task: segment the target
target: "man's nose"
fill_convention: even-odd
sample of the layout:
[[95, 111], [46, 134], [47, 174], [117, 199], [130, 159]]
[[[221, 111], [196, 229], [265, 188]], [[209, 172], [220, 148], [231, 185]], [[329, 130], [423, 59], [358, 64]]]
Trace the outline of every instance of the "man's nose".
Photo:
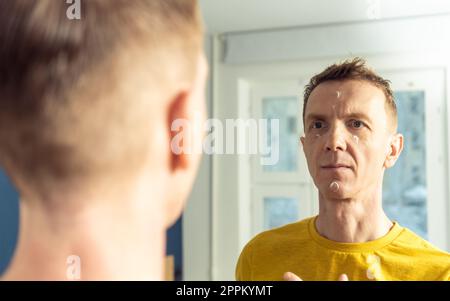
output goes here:
[[325, 145], [325, 150], [328, 151], [339, 151], [337, 150], [345, 151], [346, 149], [345, 132], [337, 126], [333, 126], [335, 127], [332, 127], [327, 135]]

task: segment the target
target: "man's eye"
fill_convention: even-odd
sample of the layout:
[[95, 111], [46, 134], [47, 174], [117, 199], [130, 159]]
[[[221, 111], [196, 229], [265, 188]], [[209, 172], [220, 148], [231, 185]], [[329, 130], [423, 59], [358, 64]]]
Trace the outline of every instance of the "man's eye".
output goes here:
[[312, 128], [317, 129], [321, 129], [323, 127], [323, 123], [320, 121], [315, 121], [314, 123], [313, 121]]
[[352, 120], [350, 123], [352, 127], [357, 128], [361, 128], [365, 125], [364, 124], [362, 121], [358, 120]]

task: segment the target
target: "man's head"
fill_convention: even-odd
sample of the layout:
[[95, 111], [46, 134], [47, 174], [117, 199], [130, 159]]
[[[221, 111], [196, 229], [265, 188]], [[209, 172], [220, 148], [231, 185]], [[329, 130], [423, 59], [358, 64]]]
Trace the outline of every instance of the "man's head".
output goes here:
[[203, 32], [196, 0], [97, 0], [81, 1], [81, 20], [68, 20], [66, 12], [70, 6], [63, 1], [45, 0], [0, 1], [0, 164], [5, 167], [24, 198], [37, 199], [43, 202], [65, 202], [60, 199], [77, 193], [90, 193], [98, 187], [112, 187], [132, 181], [144, 174], [151, 174], [171, 190], [165, 191], [168, 207], [177, 208], [169, 219], [173, 220], [177, 216], [195, 175], [199, 157], [172, 153], [170, 147], [172, 121], [180, 118], [192, 120], [197, 111], [203, 118], [205, 113], [203, 92], [206, 75], [206, 65], [202, 49]]
[[356, 197], [362, 192], [382, 185], [384, 170], [393, 166], [400, 154], [403, 146], [403, 136], [397, 133], [397, 112], [389, 82], [385, 80], [366, 67], [364, 61], [359, 58], [330, 66], [323, 72], [313, 77], [306, 87], [304, 98], [303, 120], [305, 136], [301, 138], [310, 173], [321, 194], [331, 198], [349, 198]]

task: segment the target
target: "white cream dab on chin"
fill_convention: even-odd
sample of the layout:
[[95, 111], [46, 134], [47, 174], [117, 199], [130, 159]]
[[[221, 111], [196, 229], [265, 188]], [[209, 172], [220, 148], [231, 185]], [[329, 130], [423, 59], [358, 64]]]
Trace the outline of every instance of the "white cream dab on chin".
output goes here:
[[340, 189], [338, 188], [340, 188], [338, 183], [334, 181], [332, 182], [331, 183], [329, 187], [331, 191], [336, 192]]

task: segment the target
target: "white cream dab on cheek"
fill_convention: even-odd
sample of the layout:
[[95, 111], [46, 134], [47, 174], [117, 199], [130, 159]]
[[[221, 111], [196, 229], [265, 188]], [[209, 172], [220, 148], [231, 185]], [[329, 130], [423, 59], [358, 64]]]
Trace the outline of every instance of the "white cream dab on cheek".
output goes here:
[[357, 143], [355, 144], [359, 144], [359, 137], [358, 137], [355, 135], [353, 135], [353, 140]]

